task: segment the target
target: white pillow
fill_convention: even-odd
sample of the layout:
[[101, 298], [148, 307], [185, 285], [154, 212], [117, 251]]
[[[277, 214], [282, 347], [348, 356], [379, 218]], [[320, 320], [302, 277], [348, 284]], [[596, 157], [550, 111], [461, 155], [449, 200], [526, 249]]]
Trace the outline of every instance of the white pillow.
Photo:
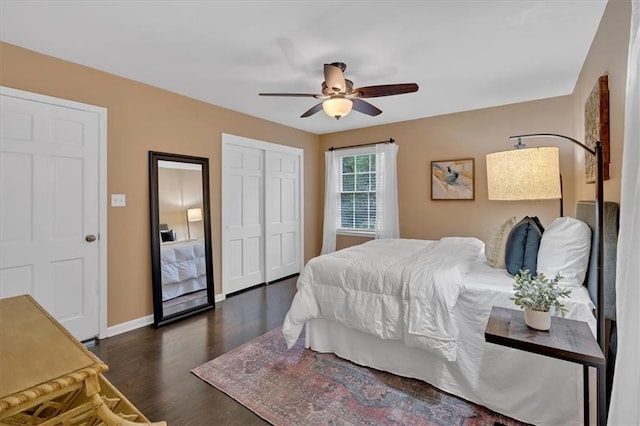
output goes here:
[[491, 228], [489, 232], [489, 238], [485, 248], [485, 256], [488, 264], [495, 268], [505, 268], [505, 249], [506, 241], [511, 230], [517, 222], [517, 218], [513, 216], [504, 223], [498, 226]]
[[542, 236], [538, 253], [537, 264], [537, 273], [543, 273], [548, 279], [553, 279], [558, 272], [564, 278], [559, 282], [560, 286], [578, 288], [583, 285], [589, 261], [591, 245], [591, 231], [587, 224], [577, 219], [569, 217], [562, 217], [554, 220]]

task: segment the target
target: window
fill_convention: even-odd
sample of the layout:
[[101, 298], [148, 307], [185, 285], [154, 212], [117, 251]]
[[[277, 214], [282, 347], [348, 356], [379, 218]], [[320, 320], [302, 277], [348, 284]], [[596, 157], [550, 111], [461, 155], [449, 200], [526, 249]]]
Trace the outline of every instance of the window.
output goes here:
[[358, 231], [374, 231], [376, 223], [376, 153], [366, 153], [365, 154], [347, 155], [340, 158], [339, 200], [340, 229]]
[[378, 238], [399, 238], [399, 228], [397, 182], [397, 158], [398, 146], [392, 140], [388, 143], [376, 143], [374, 147], [370, 146], [348, 147], [338, 152], [331, 149], [325, 153], [325, 193], [322, 254], [334, 252], [336, 248], [336, 235], [359, 235]]

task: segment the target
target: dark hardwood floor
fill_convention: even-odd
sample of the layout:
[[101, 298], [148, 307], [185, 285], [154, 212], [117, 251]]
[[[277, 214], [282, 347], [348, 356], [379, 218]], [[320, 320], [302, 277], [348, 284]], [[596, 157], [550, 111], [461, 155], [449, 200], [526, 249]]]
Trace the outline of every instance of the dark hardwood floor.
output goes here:
[[131, 402], [152, 421], [166, 420], [170, 426], [197, 425], [262, 425], [267, 423], [235, 401], [190, 373], [190, 370], [212, 359], [281, 325], [295, 293], [296, 276], [235, 295], [216, 305], [216, 309], [157, 329], [149, 326], [99, 341], [91, 350], [109, 366], [109, 370], [105, 375]]

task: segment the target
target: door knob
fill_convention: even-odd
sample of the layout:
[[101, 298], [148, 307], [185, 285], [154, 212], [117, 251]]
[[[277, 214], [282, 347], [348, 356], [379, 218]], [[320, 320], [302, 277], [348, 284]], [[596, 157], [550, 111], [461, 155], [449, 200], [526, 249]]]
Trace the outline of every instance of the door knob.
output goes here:
[[88, 242], [92, 242], [96, 241], [96, 236], [92, 234], [89, 234], [85, 236], [85, 240]]

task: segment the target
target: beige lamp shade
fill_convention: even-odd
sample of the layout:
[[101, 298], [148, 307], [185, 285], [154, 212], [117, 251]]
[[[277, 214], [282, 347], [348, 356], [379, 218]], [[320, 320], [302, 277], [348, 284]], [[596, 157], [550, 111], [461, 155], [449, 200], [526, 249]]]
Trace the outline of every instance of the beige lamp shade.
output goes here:
[[339, 119], [345, 116], [351, 112], [353, 106], [353, 102], [348, 99], [340, 97], [334, 97], [336, 98], [329, 99], [323, 102], [322, 105], [324, 112], [331, 117]]
[[191, 222], [198, 221], [202, 220], [202, 209], [200, 208], [190, 208], [192, 209], [187, 209], [187, 218], [188, 222]]
[[515, 149], [510, 151], [497, 152], [486, 155], [488, 200], [535, 200], [558, 199], [562, 198], [559, 165], [559, 149], [555, 147], [540, 147], [536, 148]]

